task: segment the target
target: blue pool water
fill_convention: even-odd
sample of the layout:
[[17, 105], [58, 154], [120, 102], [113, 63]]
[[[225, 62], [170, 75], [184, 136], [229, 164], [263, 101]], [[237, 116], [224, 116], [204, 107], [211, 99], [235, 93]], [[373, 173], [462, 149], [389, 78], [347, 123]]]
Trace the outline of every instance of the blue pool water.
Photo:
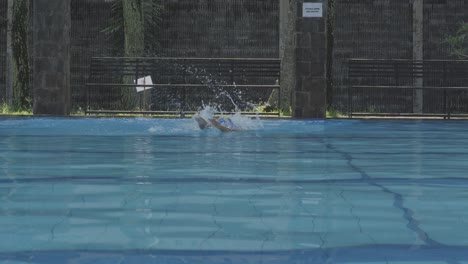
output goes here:
[[201, 132], [192, 119], [96, 118], [0, 118], [0, 263], [242, 263], [468, 263], [468, 121], [271, 120], [255, 121], [251, 131], [226, 133], [211, 129]]

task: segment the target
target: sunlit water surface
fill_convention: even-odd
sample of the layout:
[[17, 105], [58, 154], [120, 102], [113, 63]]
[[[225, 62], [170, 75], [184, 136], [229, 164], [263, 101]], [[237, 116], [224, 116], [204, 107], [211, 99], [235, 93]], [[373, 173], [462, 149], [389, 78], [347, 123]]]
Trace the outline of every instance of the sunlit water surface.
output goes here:
[[468, 263], [468, 123], [463, 121], [266, 120], [252, 120], [246, 132], [222, 133], [213, 128], [201, 132], [193, 119], [97, 118], [0, 118], [0, 263], [327, 263]]

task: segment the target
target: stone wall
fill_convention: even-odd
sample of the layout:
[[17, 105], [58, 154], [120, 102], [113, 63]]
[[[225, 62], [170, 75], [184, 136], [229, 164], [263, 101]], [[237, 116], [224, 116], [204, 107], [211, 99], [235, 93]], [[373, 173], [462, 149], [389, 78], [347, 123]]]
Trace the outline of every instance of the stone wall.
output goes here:
[[70, 31], [71, 24], [70, 19], [70, 0], [34, 0], [33, 9], [33, 23], [34, 27], [33, 34], [33, 88], [34, 93], [33, 104], [33, 113], [41, 115], [68, 115], [70, 112]]
[[[295, 87], [292, 100], [293, 104], [293, 117], [300, 118], [324, 118], [326, 114], [326, 68], [327, 46], [326, 36], [327, 28], [326, 17], [327, 19], [327, 1], [322, 0], [312, 1], [307, 1], [297, 0], [297, 10], [295, 43], [296, 47], [295, 52]], [[304, 2], [314, 2], [322, 6], [322, 17], [302, 17], [303, 6]]]

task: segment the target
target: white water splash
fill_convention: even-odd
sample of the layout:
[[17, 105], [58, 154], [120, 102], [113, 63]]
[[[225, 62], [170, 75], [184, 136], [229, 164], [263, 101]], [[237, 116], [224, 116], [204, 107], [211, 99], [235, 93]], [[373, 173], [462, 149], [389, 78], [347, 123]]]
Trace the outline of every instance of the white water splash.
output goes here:
[[238, 110], [236, 113], [228, 115], [223, 114], [223, 111], [218, 110], [216, 107], [210, 106], [204, 106], [204, 108], [197, 113], [193, 118], [193, 122], [196, 122], [194, 118], [197, 116], [199, 116], [206, 120], [213, 118], [217, 118], [214, 113], [221, 112], [221, 117], [225, 118], [229, 118], [234, 124], [238, 128], [242, 130], [255, 130], [259, 129], [263, 127], [263, 123], [257, 116], [254, 118], [243, 116]]
[[247, 117], [240, 114], [240, 112], [236, 112], [235, 114], [228, 116], [233, 122], [235, 125], [243, 130], [255, 130], [260, 129], [264, 126], [262, 122], [258, 117], [254, 118]]
[[[204, 106], [204, 108], [197, 113], [199, 116], [206, 120], [207, 120], [214, 117], [214, 116], [217, 111], [216, 107], [215, 107], [208, 105], [209, 106]], [[194, 118], [196, 116], [195, 114]]]

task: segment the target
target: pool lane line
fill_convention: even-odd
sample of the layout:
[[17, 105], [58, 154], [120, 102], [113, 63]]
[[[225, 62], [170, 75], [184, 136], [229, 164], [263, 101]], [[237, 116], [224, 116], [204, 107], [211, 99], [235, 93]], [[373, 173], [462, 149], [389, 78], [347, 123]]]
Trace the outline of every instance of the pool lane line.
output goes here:
[[419, 238], [427, 245], [432, 246], [447, 246], [444, 244], [436, 241], [429, 236], [426, 231], [420, 228], [420, 223], [414, 217], [414, 213], [411, 209], [404, 206], [404, 199], [402, 194], [395, 192], [376, 182], [362, 169], [353, 163], [353, 159], [352, 155], [344, 151], [342, 151], [331, 145], [331, 143], [323, 142], [327, 148], [343, 156], [347, 160], [348, 166], [352, 168], [352, 170], [360, 174], [362, 179], [368, 180], [368, 184], [372, 186], [376, 187], [380, 189], [385, 193], [391, 194], [394, 199], [393, 206], [397, 209], [403, 211], [403, 218], [408, 222], [407, 227], [412, 231], [416, 233]]
[[[24, 149], [16, 148], [14, 149], [4, 148], [0, 146], [0, 153], [5, 155], [9, 153], [28, 153], [41, 154], [50, 153], [58, 155], [69, 154], [105, 154], [109, 155], [136, 154], [140, 155], [143, 154], [165, 157], [171, 155], [193, 155], [206, 154], [207, 152], [198, 150], [188, 151], [187, 150], [181, 151], [153, 150], [155, 151], [131, 151], [109, 150], [85, 149]], [[320, 156], [327, 153], [319, 151], [315, 148], [310, 150], [297, 150], [293, 151], [273, 150], [236, 151], [226, 150], [210, 151], [209, 154], [236, 154], [241, 155], [256, 154], [269, 154], [273, 155], [278, 154], [294, 154], [313, 155]], [[373, 154], [399, 156], [412, 155], [415, 154], [410, 151], [406, 152], [398, 151], [400, 152], [385, 151], [375, 152], [377, 151], [361, 152], [355, 154], [360, 155], [366, 155]], [[435, 156], [444, 156], [448, 155], [457, 156], [468, 156], [468, 152], [454, 152], [432, 151], [423, 153], [423, 155], [428, 156], [434, 155]]]
[[373, 178], [369, 177], [365, 178], [339, 179], [285, 179], [269, 177], [260, 178], [250, 177], [155, 177], [149, 176], [145, 178], [112, 176], [43, 176], [45, 177], [16, 178], [4, 178], [0, 177], [0, 184], [25, 183], [91, 183], [95, 184], [126, 183], [132, 183], [143, 182], [153, 184], [190, 184], [203, 183], [250, 184], [254, 183], [263, 184], [289, 184], [293, 185], [314, 184], [355, 184], [357, 185], [366, 184], [439, 184], [461, 186], [468, 185], [468, 178], [455, 177], [435, 178], [421, 178], [417, 179], [403, 178]]

